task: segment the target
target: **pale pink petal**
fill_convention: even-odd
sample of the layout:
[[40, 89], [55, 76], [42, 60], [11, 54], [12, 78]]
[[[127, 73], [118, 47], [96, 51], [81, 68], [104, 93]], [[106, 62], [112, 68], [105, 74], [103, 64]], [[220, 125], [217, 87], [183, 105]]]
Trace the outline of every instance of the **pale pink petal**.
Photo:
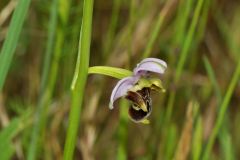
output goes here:
[[167, 68], [167, 66], [166, 62], [160, 59], [154, 58], [147, 58], [145, 59], [139, 63], [135, 69], [134, 70], [134, 75], [138, 76], [143, 75], [147, 72], [152, 72], [160, 74], [163, 74], [164, 73], [166, 68]]
[[126, 95], [128, 90], [133, 87], [134, 84], [138, 81], [138, 77], [128, 77], [121, 79], [117, 84], [113, 90], [111, 96], [109, 106], [110, 109], [113, 109], [114, 106], [113, 105], [114, 103], [117, 99]]

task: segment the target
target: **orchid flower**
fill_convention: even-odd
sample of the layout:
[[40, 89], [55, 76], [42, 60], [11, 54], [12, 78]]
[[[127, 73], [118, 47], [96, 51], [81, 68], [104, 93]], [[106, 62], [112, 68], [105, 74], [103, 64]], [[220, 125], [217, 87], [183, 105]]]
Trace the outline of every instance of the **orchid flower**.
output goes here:
[[109, 108], [112, 109], [114, 108], [114, 104], [118, 99], [123, 97], [130, 101], [133, 104], [129, 107], [129, 111], [128, 113], [131, 120], [137, 123], [139, 122], [146, 123], [150, 123], [147, 119], [150, 114], [151, 114], [152, 110], [152, 100], [150, 96], [150, 94], [151, 90], [160, 91], [164, 92], [165, 90], [162, 85], [162, 83], [160, 79], [160, 76], [164, 73], [167, 67], [167, 63], [162, 60], [155, 58], [146, 58], [138, 64], [137, 64], [136, 68], [134, 68], [132, 76], [126, 77], [122, 79], [117, 83], [112, 92], [109, 105]]

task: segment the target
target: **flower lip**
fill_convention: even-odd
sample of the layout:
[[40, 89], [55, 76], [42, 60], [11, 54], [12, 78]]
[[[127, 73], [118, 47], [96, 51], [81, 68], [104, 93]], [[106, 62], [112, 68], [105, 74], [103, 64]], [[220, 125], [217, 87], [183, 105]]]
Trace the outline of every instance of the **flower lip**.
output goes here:
[[127, 96], [126, 94], [126, 99], [130, 100], [133, 104], [132, 104], [134, 109], [136, 110], [140, 110], [140, 109], [144, 111], [144, 112], [148, 112], [148, 107], [142, 96], [139, 92], [140, 91], [136, 92], [128, 91]]
[[130, 117], [132, 121], [136, 122], [137, 123], [142, 121], [142, 120], [147, 118], [151, 113], [152, 109], [151, 108], [149, 112], [145, 112], [142, 110], [137, 110], [135, 109], [131, 106], [128, 111]]
[[165, 61], [155, 58], [147, 58], [145, 59], [138, 64], [137, 63], [137, 67], [134, 70], [134, 75], [143, 75], [147, 73], [145, 72], [152, 72], [160, 74], [163, 74], [164, 73], [166, 68], [167, 68], [167, 65]]
[[152, 101], [150, 95], [150, 88], [143, 88], [142, 90], [135, 92], [133, 92], [129, 91], [127, 96], [125, 97], [133, 103], [131, 107], [130, 107], [128, 112], [131, 119], [132, 120], [135, 122], [140, 122], [144, 119], [145, 119], [151, 114], [152, 108]]

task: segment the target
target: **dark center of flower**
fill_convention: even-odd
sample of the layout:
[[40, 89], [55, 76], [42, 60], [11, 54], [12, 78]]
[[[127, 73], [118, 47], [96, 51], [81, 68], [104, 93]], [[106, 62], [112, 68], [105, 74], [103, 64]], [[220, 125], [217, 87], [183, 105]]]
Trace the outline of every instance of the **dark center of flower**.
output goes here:
[[136, 121], [140, 121], [141, 120], [150, 114], [152, 109], [152, 106], [150, 94], [150, 88], [143, 88], [143, 89], [136, 92], [130, 91], [128, 93], [126, 97], [129, 100], [133, 103], [131, 107], [129, 109], [129, 114], [132, 119]]

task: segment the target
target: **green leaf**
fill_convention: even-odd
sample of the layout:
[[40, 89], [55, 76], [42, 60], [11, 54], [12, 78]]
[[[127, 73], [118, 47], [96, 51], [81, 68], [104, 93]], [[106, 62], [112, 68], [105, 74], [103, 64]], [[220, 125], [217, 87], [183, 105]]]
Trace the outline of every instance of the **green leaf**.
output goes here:
[[113, 77], [119, 79], [121, 79], [132, 75], [132, 72], [128, 70], [120, 68], [111, 67], [103, 66], [95, 66], [93, 67], [89, 67], [88, 72], [88, 74], [99, 74], [108, 76]]

